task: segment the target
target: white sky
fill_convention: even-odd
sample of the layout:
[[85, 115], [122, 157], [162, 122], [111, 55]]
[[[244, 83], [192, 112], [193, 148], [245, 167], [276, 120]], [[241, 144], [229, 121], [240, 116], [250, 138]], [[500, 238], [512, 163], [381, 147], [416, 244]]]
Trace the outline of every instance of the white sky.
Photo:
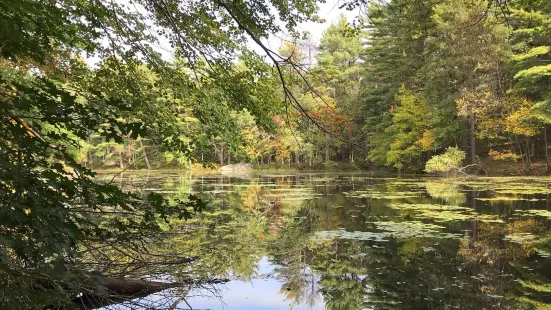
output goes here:
[[[325, 23], [317, 23], [311, 22], [299, 24], [298, 31], [310, 33], [311, 37], [312, 43], [317, 46], [323, 33], [328, 27], [332, 23], [336, 22], [341, 14], [345, 14], [345, 15], [350, 23], [360, 14], [359, 9], [352, 11], [348, 11], [344, 9], [339, 9], [338, 7], [342, 0], [326, 0], [326, 3], [320, 3], [318, 14], [321, 18], [325, 19]], [[155, 47], [157, 51], [161, 53], [166, 60], [170, 61], [172, 58], [173, 50], [167, 40], [160, 39], [162, 40]], [[273, 51], [277, 51], [282, 46], [282, 38], [287, 39], [289, 38], [284, 34], [278, 34], [263, 42], [265, 44]], [[261, 55], [265, 55], [264, 51], [251, 40], [248, 44], [249, 48]], [[86, 62], [93, 66], [99, 61], [98, 55], [94, 55], [93, 57], [87, 57]], [[126, 5], [130, 4], [129, 0], [115, 0], [120, 3]], [[139, 10], [142, 8], [140, 8], [133, 7]]]
[[[311, 36], [312, 41], [316, 46], [318, 45], [323, 33], [331, 24], [336, 22], [341, 14], [345, 15], [350, 23], [360, 14], [359, 9], [352, 11], [348, 11], [344, 9], [339, 9], [340, 0], [327, 0], [326, 3], [319, 4], [319, 9], [318, 14], [321, 18], [325, 19], [325, 23], [319, 23], [311, 22], [303, 23], [298, 26], [298, 30], [302, 32], [308, 32]], [[282, 44], [281, 38], [273, 36], [271, 39], [264, 43], [268, 45], [273, 51], [277, 51]], [[253, 42], [249, 42], [249, 48], [262, 55], [265, 53]]]

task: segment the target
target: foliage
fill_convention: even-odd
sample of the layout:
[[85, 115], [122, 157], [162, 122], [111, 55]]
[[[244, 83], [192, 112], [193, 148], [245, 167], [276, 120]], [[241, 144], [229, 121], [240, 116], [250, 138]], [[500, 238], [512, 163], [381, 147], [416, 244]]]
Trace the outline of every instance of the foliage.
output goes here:
[[519, 159], [520, 157], [519, 155], [515, 154], [510, 151], [506, 151], [502, 152], [498, 151], [495, 151], [491, 149], [490, 150], [488, 154], [493, 160], [511, 160], [515, 161]]
[[425, 171], [429, 173], [447, 173], [455, 171], [460, 167], [462, 163], [465, 158], [465, 152], [456, 147], [449, 147], [444, 154], [434, 156], [428, 160], [425, 167]]
[[403, 84], [396, 96], [397, 103], [392, 114], [392, 124], [384, 131], [394, 138], [390, 141], [389, 150], [387, 154], [387, 164], [399, 169], [405, 168], [413, 165], [415, 160], [418, 160], [423, 151], [429, 150], [432, 146], [430, 140], [430, 114], [424, 98], [417, 96], [408, 91]]
[[[189, 219], [190, 215], [205, 208], [201, 200], [191, 195], [169, 201], [158, 193], [125, 192], [109, 182], [97, 182], [91, 168], [99, 163], [108, 166], [119, 161], [120, 167], [130, 167], [139, 162], [150, 165], [148, 155], [161, 157], [168, 152], [181, 161], [219, 138], [236, 150], [239, 143], [240, 131], [230, 113], [248, 110], [257, 126], [267, 129], [274, 128], [271, 116], [278, 108], [270, 67], [261, 56], [245, 51], [245, 40], [251, 36], [260, 40], [284, 28], [297, 35], [293, 29], [300, 21], [315, 20], [316, 3], [309, 1], [238, 2], [197, 2], [183, 6], [177, 1], [141, 1], [129, 2], [62, 0], [58, 1], [8, 0], [0, 4], [0, 192], [2, 236], [0, 242], [0, 303], [4, 308], [71, 307], [71, 300], [80, 293], [104, 294], [105, 274], [100, 274], [97, 262], [85, 261], [85, 257], [103, 257], [99, 252], [117, 253], [122, 245], [135, 246], [134, 258], [145, 250], [140, 244], [155, 238], [171, 219]], [[166, 62], [155, 47], [162, 40], [168, 41], [175, 52], [174, 62]], [[84, 59], [95, 61], [92, 67]], [[235, 65], [238, 57], [243, 66]], [[132, 261], [123, 257], [120, 263]]]

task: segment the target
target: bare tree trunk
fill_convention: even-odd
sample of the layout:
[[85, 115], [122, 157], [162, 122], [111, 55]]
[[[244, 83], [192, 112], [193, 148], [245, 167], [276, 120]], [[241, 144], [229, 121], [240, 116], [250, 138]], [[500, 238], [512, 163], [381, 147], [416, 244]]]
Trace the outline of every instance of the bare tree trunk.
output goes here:
[[475, 164], [476, 162], [476, 150], [475, 125], [475, 115], [472, 109], [472, 107], [469, 107], [470, 129], [470, 139], [471, 159], [471, 164]]
[[72, 300], [74, 306], [78, 309], [93, 309], [110, 306], [118, 303], [122, 303], [129, 300], [141, 297], [145, 297], [150, 295], [167, 289], [179, 287], [187, 291], [187, 284], [158, 282], [136, 279], [123, 279], [107, 278], [106, 281], [106, 286], [107, 294], [96, 294], [88, 292], [83, 293], [78, 297]]
[[530, 141], [529, 137], [526, 137], [525, 142], [526, 142], [525, 151], [526, 160], [525, 163], [525, 167], [526, 171], [529, 171], [531, 167], [530, 154]]
[[220, 165], [221, 167], [224, 166], [224, 145], [222, 144], [221, 143], [219, 157]]
[[545, 124], [544, 127], [544, 139], [545, 153], [547, 172], [547, 174], [550, 174], [551, 172], [551, 167], [549, 161], [548, 150], [547, 133], [547, 128]]
[[325, 162], [327, 163], [329, 160], [329, 137], [327, 133], [325, 135]]
[[146, 165], [147, 169], [151, 169], [150, 163], [146, 152], [146, 149], [143, 144], [142, 140], [140, 140], [139, 143], [140, 143], [140, 147], [144, 148], [143, 149], [144, 160]]
[[[102, 160], [105, 166], [105, 160], [107, 155], [108, 149], [108, 147], [106, 147], [103, 154], [102, 159]], [[106, 141], [106, 139], [103, 135], [101, 138], [101, 142], [103, 145]]]
[[119, 165], [121, 169], [124, 169], [124, 164], [123, 155], [122, 151], [119, 151]]
[[[87, 163], [89, 163], [89, 168], [87, 165], [86, 167], [91, 169], [92, 167], [92, 154], [90, 150], [90, 148], [88, 148], [87, 155]], [[91, 138], [89, 135], [87, 138], [87, 142], [90, 146], [92, 143]]]
[[350, 157], [351, 161], [349, 162], [354, 163], [354, 149], [352, 149], [351, 152], [351, 159]]
[[515, 141], [517, 145], [518, 149], [519, 152], [523, 162], [523, 164], [526, 170], [526, 156], [524, 154], [522, 146], [519, 140], [517, 135], [515, 135]]

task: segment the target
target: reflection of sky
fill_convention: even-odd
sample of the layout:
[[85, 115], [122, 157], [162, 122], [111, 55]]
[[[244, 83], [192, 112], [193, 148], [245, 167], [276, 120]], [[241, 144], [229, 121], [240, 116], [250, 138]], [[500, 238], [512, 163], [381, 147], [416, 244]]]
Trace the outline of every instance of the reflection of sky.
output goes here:
[[[272, 277], [265, 279], [254, 279], [250, 282], [238, 281], [231, 281], [221, 286], [222, 290], [218, 293], [218, 297], [207, 291], [191, 291], [186, 299], [190, 306], [195, 310], [237, 310], [278, 310], [291, 309], [289, 302], [285, 301], [285, 296], [279, 293], [282, 287], [282, 283]], [[163, 303], [164, 298], [162, 294], [153, 294], [145, 298], [133, 300], [141, 305], [150, 306], [155, 309], [161, 304], [164, 306], [160, 309], [167, 309], [167, 305], [166, 301]], [[265, 256], [259, 263], [259, 267], [257, 273], [262, 275], [273, 274], [274, 267]], [[317, 304], [311, 307], [304, 304], [293, 306], [292, 310], [318, 310], [325, 309], [322, 297], [318, 295]], [[100, 310], [128, 310], [137, 308], [126, 305], [111, 306], [104, 308], [100, 308]], [[183, 301], [174, 309], [189, 309], [188, 305]], [[174, 302], [179, 296], [170, 299]], [[168, 304], [172, 304], [169, 300]], [[138, 309], [146, 309], [142, 307]]]
[[[221, 292], [221, 300], [210, 297], [191, 297], [187, 300], [194, 309], [211, 309], [215, 310], [222, 309], [240, 309], [247, 310], [251, 309], [268, 310], [276, 310], [290, 309], [289, 302], [285, 301], [285, 296], [279, 293], [282, 287], [282, 283], [271, 277], [267, 279], [255, 279], [250, 282], [236, 281], [232, 281], [226, 284], [225, 289]], [[272, 272], [273, 267], [265, 257], [260, 261], [258, 273], [263, 274], [268, 274]], [[294, 310], [304, 310], [309, 309], [316, 310], [324, 308], [321, 295], [318, 302], [313, 308], [308, 305], [298, 305], [291, 308]], [[202, 292], [192, 292], [191, 295], [200, 295]], [[182, 302], [179, 306], [185, 309], [186, 305]]]

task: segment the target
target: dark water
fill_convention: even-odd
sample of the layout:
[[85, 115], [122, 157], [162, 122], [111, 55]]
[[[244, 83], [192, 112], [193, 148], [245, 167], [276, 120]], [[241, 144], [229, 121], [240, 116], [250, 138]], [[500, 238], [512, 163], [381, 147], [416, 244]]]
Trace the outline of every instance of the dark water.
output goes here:
[[191, 276], [203, 279], [214, 278], [231, 279], [229, 283], [196, 287], [187, 292], [170, 290], [135, 301], [155, 309], [228, 309], [503, 309], [551, 309], [551, 209], [549, 202], [551, 178], [487, 178], [465, 181], [435, 178], [380, 178], [359, 174], [323, 174], [257, 175], [236, 177], [220, 176], [190, 176], [176, 173], [138, 173], [124, 175], [114, 180], [121, 186], [145, 192], [152, 191], [162, 192], [170, 199], [185, 199], [190, 192], [199, 193], [209, 204], [208, 209], [196, 218], [185, 223], [174, 222], [165, 243], [159, 245], [160, 251], [183, 253], [197, 258], [193, 265], [164, 272], [163, 277], [175, 280]]

